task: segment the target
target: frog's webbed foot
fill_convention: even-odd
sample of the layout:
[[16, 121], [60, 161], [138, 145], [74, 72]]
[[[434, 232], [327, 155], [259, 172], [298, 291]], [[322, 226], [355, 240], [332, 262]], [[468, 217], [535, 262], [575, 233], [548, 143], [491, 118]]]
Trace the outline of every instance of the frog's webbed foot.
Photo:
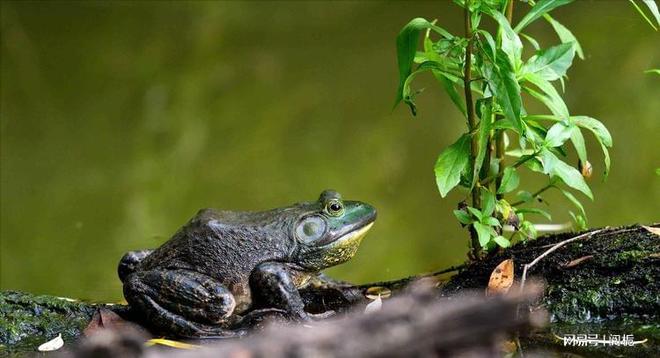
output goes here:
[[128, 275], [134, 272], [138, 264], [154, 251], [153, 249], [147, 249], [143, 250], [129, 251], [121, 258], [117, 269], [119, 278], [123, 282]]
[[124, 285], [124, 296], [132, 308], [151, 326], [160, 333], [171, 335], [187, 337], [207, 337], [211, 338], [232, 337], [244, 335], [244, 331], [231, 331], [221, 324], [227, 317], [231, 315], [235, 307], [235, 301], [233, 295], [222, 284], [208, 276], [200, 273], [186, 270], [172, 270], [166, 271], [154, 270], [135, 272], [127, 276]]
[[258, 309], [252, 310], [247, 313], [238, 321], [231, 325], [231, 329], [238, 330], [247, 330], [251, 331], [264, 329], [262, 328], [271, 323], [283, 323], [291, 320], [286, 311], [274, 308], [265, 308], [263, 309]]

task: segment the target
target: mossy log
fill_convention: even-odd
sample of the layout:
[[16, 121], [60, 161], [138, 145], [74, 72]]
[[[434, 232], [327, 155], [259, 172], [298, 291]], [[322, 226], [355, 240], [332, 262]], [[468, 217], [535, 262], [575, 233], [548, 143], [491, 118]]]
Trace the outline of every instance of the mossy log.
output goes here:
[[[637, 337], [650, 339], [657, 348], [660, 307], [660, 237], [641, 225], [602, 229], [586, 235], [557, 249], [528, 270], [528, 275], [545, 281], [545, 292], [535, 306], [545, 308], [550, 314], [553, 332], [557, 335], [564, 333], [600, 333], [593, 330], [606, 322], [619, 331], [609, 333], [633, 334]], [[395, 295], [418, 278], [429, 278], [437, 281], [437, 294], [448, 296], [466, 289], [484, 290], [494, 268], [504, 259], [513, 259], [515, 266], [515, 277], [520, 280], [523, 265], [530, 263], [557, 244], [578, 234], [572, 233], [544, 236], [536, 240], [518, 244], [460, 268], [451, 278], [445, 279], [447, 270], [398, 280], [360, 285], [337, 282], [314, 283], [301, 292], [310, 312], [336, 311], [341, 313], [368, 303], [367, 291], [376, 287], [386, 288]], [[115, 311], [126, 320], [133, 320], [130, 309], [124, 306], [72, 302], [55, 297], [37, 296], [15, 292], [0, 292], [0, 342], [6, 350], [25, 349], [34, 350], [35, 342], [44, 342], [62, 332], [66, 342], [79, 336], [94, 314], [101, 307]], [[536, 342], [541, 345], [554, 343], [540, 338]]]

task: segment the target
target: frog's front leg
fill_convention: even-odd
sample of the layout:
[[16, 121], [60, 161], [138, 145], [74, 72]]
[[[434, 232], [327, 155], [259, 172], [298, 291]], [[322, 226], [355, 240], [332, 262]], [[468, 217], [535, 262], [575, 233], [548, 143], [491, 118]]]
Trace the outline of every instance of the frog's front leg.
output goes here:
[[163, 270], [137, 271], [128, 275], [123, 283], [124, 295], [131, 308], [136, 310], [151, 325], [158, 331], [170, 335], [193, 337], [227, 337], [240, 335], [243, 333], [226, 329], [221, 323], [231, 315], [235, 307], [235, 300], [230, 291], [218, 281], [206, 275], [193, 271], [176, 269], [178, 270]]
[[280, 309], [286, 312], [292, 319], [303, 321], [310, 321], [310, 315], [304, 309], [304, 304], [302, 299], [294, 282], [292, 271], [293, 269], [287, 264], [276, 262], [266, 262], [259, 265], [252, 271], [249, 281], [253, 304], [253, 308], [271, 308]]

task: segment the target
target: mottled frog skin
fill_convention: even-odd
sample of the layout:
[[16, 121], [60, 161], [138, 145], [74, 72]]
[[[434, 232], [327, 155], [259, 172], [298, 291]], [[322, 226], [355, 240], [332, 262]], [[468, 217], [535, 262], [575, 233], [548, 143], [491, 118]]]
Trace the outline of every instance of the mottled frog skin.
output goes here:
[[310, 314], [306, 313], [298, 290], [323, 269], [345, 262], [354, 255], [362, 239], [373, 224], [377, 214], [373, 206], [357, 201], [344, 201], [336, 191], [325, 190], [317, 201], [300, 203], [287, 207], [261, 212], [240, 212], [205, 209], [199, 212], [168, 241], [155, 250], [130, 251], [121, 259], [118, 269], [119, 276], [123, 283], [124, 296], [129, 304], [155, 331], [173, 336], [194, 337], [226, 337], [244, 334], [242, 322], [259, 320], [276, 311], [293, 320], [310, 321]]

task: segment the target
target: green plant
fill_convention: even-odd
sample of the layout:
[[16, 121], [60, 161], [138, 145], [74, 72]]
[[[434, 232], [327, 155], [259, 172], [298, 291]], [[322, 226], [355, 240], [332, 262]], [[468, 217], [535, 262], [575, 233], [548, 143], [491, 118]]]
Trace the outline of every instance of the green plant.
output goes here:
[[[552, 17], [549, 12], [573, 0], [527, 0], [524, 5], [530, 7], [516, 24], [512, 23], [514, 0], [454, 0], [464, 11], [464, 35], [458, 36], [423, 18], [415, 18], [402, 29], [397, 38], [397, 54], [400, 79], [395, 106], [402, 101], [408, 105], [413, 115], [417, 113], [414, 97], [419, 93], [410, 87], [415, 77], [424, 72], [430, 72], [465, 118], [467, 129], [455, 142], [441, 152], [435, 165], [436, 184], [442, 197], [456, 187], [466, 188], [471, 204], [463, 202], [454, 213], [459, 222], [470, 230], [472, 258], [487, 250], [509, 246], [512, 240], [524, 240], [537, 236], [534, 227], [525, 217], [533, 214], [551, 218], [543, 209], [522, 206], [543, 200], [540, 195], [550, 189], [559, 190], [576, 208], [572, 215], [578, 227], [585, 228], [587, 221], [581, 200], [572, 193], [576, 191], [593, 200], [593, 195], [585, 179], [591, 176], [592, 166], [588, 159], [583, 130], [591, 132], [601, 147], [604, 157], [604, 178], [610, 170], [609, 149], [612, 145], [611, 135], [601, 122], [588, 116], [571, 114], [555, 84], [565, 85], [566, 74], [576, 54], [583, 59], [583, 53], [579, 43], [571, 31]], [[558, 45], [542, 48], [537, 40], [524, 32], [528, 25], [542, 19], [553, 28], [560, 40]], [[519, 171], [523, 168], [548, 176], [548, 183], [534, 192], [518, 191], [514, 200], [509, 196], [517, 190], [520, 182]], [[524, 105], [531, 100], [540, 101], [550, 112], [541, 114], [527, 112]], [[579, 160], [577, 168], [566, 163], [568, 142], [572, 144]], [[508, 238], [502, 235], [503, 224], [510, 224], [517, 230]], [[535, 50], [532, 56], [523, 56], [523, 39]], [[489, 31], [481, 24], [491, 20], [496, 26], [496, 31]], [[645, 1], [654, 16], [658, 11]], [[423, 45], [419, 46], [420, 35], [423, 35]]]

